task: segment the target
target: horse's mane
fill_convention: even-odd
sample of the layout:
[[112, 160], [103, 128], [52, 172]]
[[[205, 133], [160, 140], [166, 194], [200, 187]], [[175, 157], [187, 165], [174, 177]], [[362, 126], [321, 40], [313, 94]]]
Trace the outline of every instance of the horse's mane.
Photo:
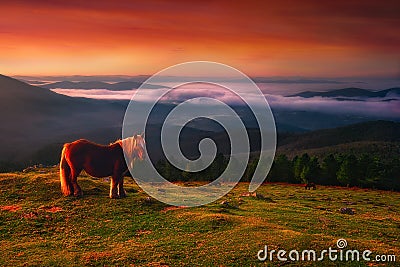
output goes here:
[[139, 135], [135, 135], [135, 136], [124, 138], [126, 139], [120, 139], [114, 142], [113, 144], [114, 144], [118, 143], [123, 149], [126, 155], [135, 155], [137, 152], [137, 150], [143, 150], [144, 148], [144, 141], [143, 137]]
[[109, 145], [111, 145], [109, 146], [117, 144], [121, 145], [122, 148], [122, 139], [119, 139], [115, 141], [110, 143]]

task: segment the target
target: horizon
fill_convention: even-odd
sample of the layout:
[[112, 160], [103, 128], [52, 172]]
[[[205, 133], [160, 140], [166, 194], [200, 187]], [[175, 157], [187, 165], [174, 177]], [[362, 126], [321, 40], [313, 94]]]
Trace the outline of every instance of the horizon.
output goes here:
[[[290, 95], [306, 91], [317, 92], [324, 92], [334, 90], [349, 88], [358, 88], [373, 91], [378, 91], [393, 88], [400, 87], [400, 77], [350, 77], [326, 77], [304, 76], [259, 76], [255, 77], [251, 76], [249, 78], [259, 86], [262, 91], [267, 91], [271, 94], [276, 95]], [[97, 82], [114, 83], [132, 81], [142, 83], [146, 81], [151, 75], [144, 74], [138, 75], [117, 75], [112, 75], [36, 75], [15, 75], [10, 77], [20, 80], [35, 86], [39, 86], [44, 84], [64, 81], [71, 82]], [[210, 78], [216, 81], [220, 79], [224, 80], [226, 78], [219, 76]], [[168, 76], [166, 80], [177, 77]], [[67, 88], [69, 89], [75, 89], [77, 88]], [[62, 89], [68, 89], [66, 88], [59, 88]]]
[[[367, 98], [363, 97], [328, 97], [314, 96], [310, 98], [306, 98], [294, 95], [307, 91], [318, 92], [324, 92], [352, 87], [362, 88], [369, 83], [357, 81], [355, 82], [350, 82], [331, 80], [313, 80], [305, 79], [306, 83], [294, 83], [289, 79], [287, 80], [283, 79], [276, 82], [256, 82], [262, 93], [269, 103], [272, 109], [292, 111], [301, 110], [312, 112], [323, 112], [329, 114], [342, 114], [366, 116], [372, 118], [382, 118], [398, 120], [400, 114], [400, 110], [397, 106], [400, 99], [398, 93], [392, 93], [382, 97]], [[168, 88], [142, 88], [140, 92], [139, 101], [145, 102], [152, 101], [157, 93], [161, 90], [167, 93], [160, 101], [166, 103], [179, 103], [193, 97], [206, 96], [234, 105], [243, 103], [225, 89], [211, 84], [206, 86], [195, 83], [179, 86], [167, 94]], [[93, 88], [77, 89], [79, 88], [50, 88], [48, 89], [58, 94], [74, 97], [79, 97], [102, 100], [130, 100], [139, 90], [135, 88], [128, 90], [99, 89]], [[258, 103], [257, 96], [246, 92], [246, 88], [244, 86], [242, 94]], [[392, 86], [382, 87], [379, 81], [374, 85], [377, 91], [393, 88]], [[198, 102], [205, 107], [212, 107], [212, 103], [204, 102]], [[33, 83], [34, 87], [53, 83], [53, 81], [43, 84], [37, 84]], [[399, 88], [396, 78], [392, 85]], [[69, 76], [75, 79], [77, 76]], [[109, 76], [103, 76], [100, 78], [109, 77]]]

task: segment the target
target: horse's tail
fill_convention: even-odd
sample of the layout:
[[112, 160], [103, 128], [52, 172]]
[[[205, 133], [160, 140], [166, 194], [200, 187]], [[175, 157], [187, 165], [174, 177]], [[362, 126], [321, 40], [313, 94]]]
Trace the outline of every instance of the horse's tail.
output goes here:
[[69, 147], [69, 144], [65, 144], [63, 148], [61, 153], [60, 168], [60, 174], [61, 190], [64, 195], [67, 196], [71, 195], [73, 193], [73, 189], [71, 181], [71, 169], [66, 158], [66, 154]]

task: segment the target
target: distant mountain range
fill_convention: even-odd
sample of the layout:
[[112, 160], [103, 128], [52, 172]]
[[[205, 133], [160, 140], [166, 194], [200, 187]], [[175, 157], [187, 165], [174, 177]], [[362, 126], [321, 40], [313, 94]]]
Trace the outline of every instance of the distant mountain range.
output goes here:
[[[11, 162], [18, 162], [24, 165], [38, 163], [57, 163], [62, 144], [80, 138], [86, 138], [97, 142], [106, 144], [120, 138], [122, 123], [128, 101], [100, 100], [70, 97], [58, 94], [47, 89], [30, 85], [15, 79], [0, 74], [0, 138], [0, 167]], [[324, 144], [317, 136], [324, 136], [324, 131], [320, 132], [314, 136], [307, 132], [324, 128], [332, 128], [372, 120], [368, 116], [333, 114], [314, 111], [305, 111], [279, 108], [275, 108], [273, 111], [278, 131], [279, 146], [288, 150], [299, 151], [302, 143], [295, 136], [299, 135], [302, 140], [309, 140], [307, 144]], [[193, 122], [190, 128], [186, 130], [187, 136], [182, 138], [188, 150], [203, 136], [211, 136], [224, 143], [226, 138], [219, 128], [206, 121], [200, 121]], [[388, 125], [380, 123], [368, 125], [363, 128], [357, 125], [347, 136], [356, 138], [361, 137], [375, 130], [379, 132], [376, 136], [388, 136]], [[158, 129], [162, 123], [166, 114], [176, 106], [169, 104], [157, 104], [151, 123], [152, 129]], [[233, 106], [235, 110], [243, 120], [248, 129], [256, 128], [257, 124], [244, 106]], [[257, 150], [257, 134], [256, 130], [249, 130], [254, 139], [253, 150]], [[334, 136], [343, 136], [343, 133], [339, 131], [324, 139], [329, 140], [336, 140]], [[373, 142], [390, 142], [382, 139], [377, 140]], [[153, 146], [153, 150], [160, 154], [159, 149]], [[158, 134], [148, 137], [156, 139]], [[399, 136], [396, 129], [393, 134]], [[333, 147], [335, 144], [325, 144]], [[367, 137], [368, 143], [372, 139]], [[297, 144], [293, 148], [291, 144]], [[310, 146], [304, 144], [305, 148]], [[148, 133], [153, 134], [154, 130]]]
[[[139, 88], [142, 84], [141, 82], [131, 81], [127, 81], [112, 83], [97, 81], [85, 81], [81, 82], [63, 81], [56, 82], [45, 84], [39, 85], [40, 87], [50, 89], [54, 89], [58, 88], [63, 89], [104, 89], [116, 91], [125, 90], [130, 90]], [[146, 84], [146, 88], [151, 89], [166, 88], [165, 86]]]
[[124, 81], [130, 81], [143, 82], [148, 79], [151, 75], [138, 75], [134, 76], [126, 75], [89, 75], [91, 76], [83, 75], [79, 75], [57, 76], [32, 76], [16, 75], [12, 77], [25, 82], [34, 81], [46, 81], [50, 82], [63, 81], [86, 81], [84, 82], [93, 81], [97, 81], [108, 82], [112, 83]]
[[358, 88], [347, 88], [323, 92], [307, 91], [292, 95], [289, 95], [289, 97], [295, 97], [297, 96], [306, 98], [317, 97], [364, 97], [368, 98], [381, 97], [386, 97], [389, 95], [396, 95], [400, 96], [400, 87], [395, 87], [397, 88], [392, 88], [384, 90], [378, 91], [372, 91], [364, 89]]

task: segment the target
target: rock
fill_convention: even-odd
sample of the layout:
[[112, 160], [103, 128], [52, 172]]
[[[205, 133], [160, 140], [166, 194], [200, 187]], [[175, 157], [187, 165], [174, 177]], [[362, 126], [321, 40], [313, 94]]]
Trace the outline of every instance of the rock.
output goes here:
[[220, 187], [221, 185], [221, 183], [219, 182], [214, 182], [213, 185], [217, 187]]
[[265, 199], [265, 196], [256, 192], [255, 192], [251, 195], [254, 197], [258, 199]]
[[249, 192], [245, 192], [240, 195], [242, 197], [247, 197], [251, 196], [251, 193]]
[[253, 192], [253, 197], [257, 198], [258, 199], [274, 203], [276, 202], [270, 197], [267, 197], [261, 194], [255, 192], [254, 194]]
[[250, 192], [247, 192], [243, 193], [239, 196], [244, 197], [251, 197], [260, 198], [264, 197], [262, 195], [257, 193], [257, 192], [252, 193]]
[[223, 206], [228, 207], [229, 206], [229, 202], [227, 201], [222, 201], [220, 204]]
[[25, 173], [35, 171], [35, 167], [32, 166], [30, 167], [25, 168], [22, 172]]
[[343, 207], [345, 208], [341, 208], [340, 211], [339, 209], [340, 213], [344, 214], [353, 215], [355, 214], [355, 211], [351, 208], [347, 207]]
[[395, 211], [395, 209], [391, 206], [389, 206], [387, 207], [389, 211]]
[[153, 203], [153, 199], [151, 197], [147, 197], [144, 199], [144, 203], [150, 204]]
[[253, 193], [247, 192], [240, 194], [240, 197], [251, 197], [262, 200], [270, 202], [275, 202], [272, 198], [268, 197], [265, 197], [265, 196], [261, 194], [256, 192]]

